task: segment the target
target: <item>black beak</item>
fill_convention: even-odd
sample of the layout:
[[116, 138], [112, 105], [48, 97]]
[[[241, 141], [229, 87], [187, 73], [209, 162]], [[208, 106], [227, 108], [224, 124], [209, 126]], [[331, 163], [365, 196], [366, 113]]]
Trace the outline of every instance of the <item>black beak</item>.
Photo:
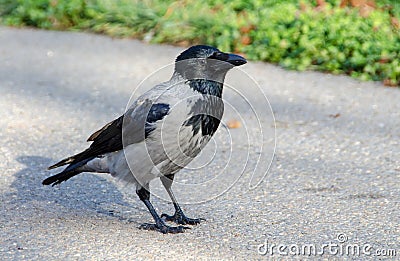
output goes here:
[[235, 66], [239, 66], [247, 63], [246, 59], [241, 56], [234, 54], [228, 54], [228, 58], [227, 62], [228, 62], [233, 65]]

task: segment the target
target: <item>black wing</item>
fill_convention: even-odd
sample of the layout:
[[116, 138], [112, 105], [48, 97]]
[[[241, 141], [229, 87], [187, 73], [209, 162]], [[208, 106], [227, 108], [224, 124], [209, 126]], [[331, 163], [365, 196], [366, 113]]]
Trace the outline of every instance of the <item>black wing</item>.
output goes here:
[[102, 128], [91, 135], [88, 139], [88, 141], [93, 141], [89, 148], [82, 152], [75, 155], [62, 160], [59, 162], [49, 167], [48, 169], [52, 169], [68, 164], [72, 164], [91, 158], [110, 152], [121, 150], [123, 148], [122, 139], [122, 128], [124, 115], [120, 117], [113, 121], [107, 124]]
[[107, 124], [102, 128], [91, 135], [88, 139], [88, 141], [93, 141], [89, 148], [82, 152], [73, 156], [67, 158], [49, 167], [50, 170], [67, 164], [75, 164], [82, 161], [88, 161], [98, 156], [123, 149], [123, 126], [126, 133], [126, 145], [136, 143], [144, 140], [155, 128], [154, 123], [164, 118], [169, 112], [170, 107], [168, 104], [160, 103], [152, 104], [151, 100], [147, 100], [135, 109], [129, 109], [126, 113], [115, 120]]

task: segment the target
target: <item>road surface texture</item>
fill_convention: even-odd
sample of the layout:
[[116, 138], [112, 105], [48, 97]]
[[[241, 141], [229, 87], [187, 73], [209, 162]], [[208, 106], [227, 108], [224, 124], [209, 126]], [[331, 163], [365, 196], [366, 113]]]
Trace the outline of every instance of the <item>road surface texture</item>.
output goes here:
[[[253, 133], [250, 138], [250, 146], [240, 133], [246, 128], [256, 129], [256, 125], [242, 124], [253, 115], [229, 89], [224, 96], [239, 112], [243, 119], [228, 110], [222, 121], [239, 120], [243, 127], [229, 129], [233, 141], [231, 146], [224, 141], [227, 129], [222, 126], [206, 150], [206, 156], [218, 151], [210, 167], [184, 171], [177, 175], [177, 182], [195, 183], [205, 177], [210, 179], [224, 166], [226, 158], [232, 158], [225, 172], [232, 174], [210, 183], [202, 190], [191, 190], [189, 186], [174, 184], [188, 217], [205, 217], [206, 221], [182, 234], [165, 234], [137, 229], [141, 223], [153, 221], [131, 187], [116, 182], [106, 174], [82, 174], [56, 187], [41, 186], [41, 181], [57, 171], [46, 171], [47, 166], [87, 147], [86, 139], [93, 132], [122, 113], [132, 93], [141, 81], [160, 68], [172, 62], [184, 48], [152, 45], [129, 39], [114, 39], [93, 34], [45, 31], [0, 27], [0, 192], [1, 196], [0, 231], [0, 260], [123, 260], [172, 259], [191, 260], [224, 259], [311, 258], [378, 259], [400, 254], [400, 131], [400, 89], [383, 87], [380, 83], [358, 81], [348, 77], [312, 72], [292, 72], [268, 64], [251, 62], [241, 68], [258, 83], [269, 100], [276, 120], [275, 125], [270, 111], [259, 109], [258, 117], [264, 129], [263, 140]], [[276, 124], [276, 151], [271, 167], [262, 182], [254, 189], [248, 189], [255, 155], [262, 155], [259, 163], [266, 170], [270, 162], [275, 140], [273, 128]], [[264, 100], [250, 96], [259, 92], [250, 84], [239, 84], [244, 96], [249, 95], [255, 108], [268, 108]], [[173, 206], [162, 197], [153, 196], [152, 200], [159, 213], [172, 213]], [[250, 155], [248, 165], [238, 179], [246, 155]], [[239, 73], [236, 69], [229, 73], [227, 81]], [[229, 190], [220, 191], [226, 183], [233, 185]], [[262, 154], [257, 146], [265, 144]]]

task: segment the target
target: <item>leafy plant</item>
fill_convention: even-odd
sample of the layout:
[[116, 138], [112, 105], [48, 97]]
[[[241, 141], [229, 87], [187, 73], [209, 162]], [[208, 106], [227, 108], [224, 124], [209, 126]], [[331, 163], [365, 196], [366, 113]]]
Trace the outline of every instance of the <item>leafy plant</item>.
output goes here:
[[134, 37], [157, 43], [169, 43], [183, 45], [202, 43], [216, 46], [224, 50], [244, 53], [249, 59], [266, 61], [279, 64], [287, 69], [306, 70], [317, 70], [335, 73], [344, 73], [363, 80], [379, 80], [390, 86], [400, 85], [400, 3], [396, 0], [348, 0], [255, 0], [251, 1], [241, 0], [214, 0], [196, 1], [192, 0], [176, 1], [147, 0], [143, 1], [135, 0], [0, 0], [0, 23], [15, 26], [31, 26], [48, 29], [86, 30], [121, 37]]

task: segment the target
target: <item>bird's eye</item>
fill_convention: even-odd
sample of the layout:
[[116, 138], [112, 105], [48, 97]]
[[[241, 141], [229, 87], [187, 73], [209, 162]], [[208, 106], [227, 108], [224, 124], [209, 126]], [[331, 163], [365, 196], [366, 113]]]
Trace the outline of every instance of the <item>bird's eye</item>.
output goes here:
[[223, 61], [226, 61], [228, 59], [228, 55], [225, 53], [219, 52], [215, 52], [208, 58], [215, 59]]

